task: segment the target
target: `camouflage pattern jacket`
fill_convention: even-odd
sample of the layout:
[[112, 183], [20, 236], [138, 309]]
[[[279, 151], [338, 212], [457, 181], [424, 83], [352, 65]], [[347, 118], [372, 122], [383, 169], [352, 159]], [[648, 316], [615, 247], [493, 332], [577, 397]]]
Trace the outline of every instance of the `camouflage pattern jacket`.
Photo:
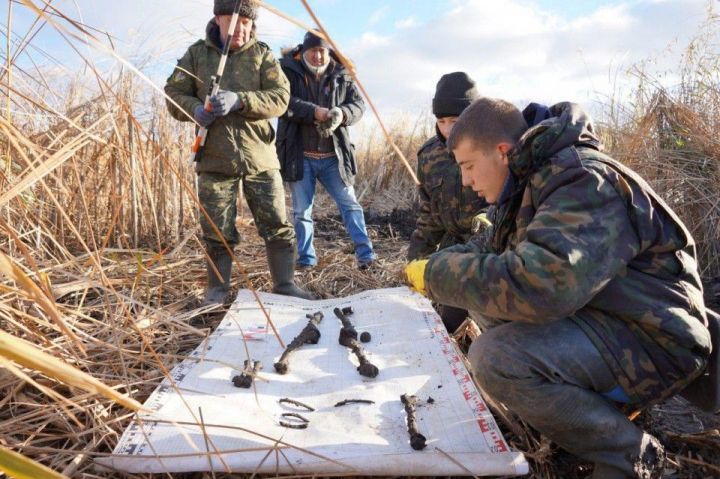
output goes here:
[[[198, 172], [217, 173], [232, 176], [261, 173], [271, 169], [280, 169], [275, 150], [275, 131], [268, 120], [283, 114], [287, 108], [290, 96], [288, 83], [269, 47], [253, 38], [240, 49], [230, 51], [226, 67], [220, 87], [237, 93], [244, 107], [214, 121], [208, 129], [208, 135], [201, 159], [196, 168]], [[214, 19], [208, 25], [206, 39], [194, 43], [179, 61], [177, 67], [167, 81], [165, 91], [179, 107], [167, 101], [171, 115], [181, 121], [191, 121], [194, 108], [202, 104], [207, 94], [211, 76], [216, 74], [221, 55], [219, 28]]]
[[468, 187], [463, 187], [460, 169], [448, 150], [445, 142], [439, 133], [426, 142], [418, 152], [418, 165], [417, 174], [420, 185], [418, 189], [418, 215], [415, 229], [411, 237], [407, 256], [409, 260], [425, 258], [439, 249], [466, 242], [471, 237], [473, 218], [487, 208], [487, 203]]
[[429, 296], [438, 302], [477, 311], [484, 316], [509, 321], [544, 322], [569, 317], [582, 327], [612, 368], [620, 384], [633, 402], [646, 403], [677, 393], [702, 371], [711, 348], [701, 284], [696, 263], [694, 239], [676, 215], [636, 173], [601, 153], [589, 119], [577, 106], [566, 103], [553, 106], [551, 118], [530, 129], [510, 156], [510, 168], [515, 185], [504, 204], [499, 202], [495, 211], [493, 240], [483, 248], [473, 243], [454, 247], [431, 256], [424, 278]]

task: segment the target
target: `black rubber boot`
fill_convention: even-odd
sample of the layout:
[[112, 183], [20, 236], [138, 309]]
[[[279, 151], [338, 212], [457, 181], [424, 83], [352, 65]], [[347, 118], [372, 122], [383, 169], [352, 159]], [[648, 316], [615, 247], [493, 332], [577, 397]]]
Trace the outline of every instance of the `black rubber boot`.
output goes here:
[[317, 299], [315, 295], [297, 286], [294, 281], [296, 247], [294, 243], [281, 240], [266, 243], [266, 247], [268, 264], [273, 283], [273, 293], [287, 296], [291, 296], [309, 300], [313, 300]]
[[437, 309], [449, 334], [453, 334], [463, 323], [468, 316], [468, 311], [466, 310], [445, 305], [439, 305]]
[[[207, 251], [210, 259], [207, 263], [207, 287], [203, 306], [220, 305], [224, 304], [229, 291], [230, 278], [232, 265], [232, 256], [230, 256], [224, 246], [208, 246]], [[211, 261], [215, 266], [223, 279], [219, 278], [212, 266]]]
[[468, 356], [475, 376], [483, 392], [499, 401], [545, 436], [566, 450], [597, 465], [592, 479], [618, 479], [624, 477], [642, 479], [658, 479], [663, 476], [665, 455], [662, 445], [652, 436], [644, 432], [631, 422], [614, 404], [598, 391], [612, 391], [618, 384], [614, 374], [599, 351], [580, 327], [570, 317], [539, 324], [533, 324], [514, 321], [488, 329], [472, 343]]

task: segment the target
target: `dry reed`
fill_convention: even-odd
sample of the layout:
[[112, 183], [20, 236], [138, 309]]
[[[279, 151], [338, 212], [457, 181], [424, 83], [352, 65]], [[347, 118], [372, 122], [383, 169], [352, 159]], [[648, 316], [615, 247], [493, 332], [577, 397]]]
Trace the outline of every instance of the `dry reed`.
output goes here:
[[[119, 393], [143, 402], [171, 368], [206, 337], [219, 320], [217, 315], [197, 307], [204, 283], [204, 261], [196, 207], [183, 183], [192, 184], [193, 173], [187, 163], [191, 130], [170, 118], [158, 93], [128, 69], [102, 74], [84, 57], [93, 85], [79, 78], [63, 82], [42, 69], [24, 71], [14, 61], [30, 44], [43, 19], [39, 15], [37, 24], [16, 38], [16, 50], [6, 52], [0, 82], [6, 101], [0, 116], [0, 251], [19, 273], [0, 284], [0, 329], [91, 375]], [[719, 125], [717, 55], [702, 49], [702, 35], [686, 57], [679, 88], [661, 88], [649, 76], [641, 75], [634, 110], [618, 104], [604, 131], [611, 152], [646, 176], [691, 226], [699, 242], [703, 271], [707, 277], [720, 275], [718, 235], [720, 226], [720, 154], [716, 138]], [[133, 414], [111, 401], [17, 365], [0, 368], [0, 447], [15, 450], [73, 478], [126, 477], [95, 470], [91, 458], [110, 452]], [[350, 240], [343, 234], [327, 196], [320, 197], [317, 247], [321, 254], [319, 268], [300, 274], [300, 282], [322, 296], [343, 296], [368, 289], [400, 285], [406, 238], [391, 210], [411, 210], [415, 195], [414, 183], [397, 158], [398, 152], [374, 135], [359, 141], [360, 172], [355, 188], [369, 212], [370, 231], [381, 259], [369, 273], [356, 270]], [[556, 450], [499, 405], [493, 405], [511, 443], [533, 460], [533, 477], [561, 477]], [[236, 253], [253, 287], [268, 292], [270, 284], [261, 242], [245, 212], [240, 223], [244, 241]], [[390, 131], [403, 155], [414, 161], [417, 149], [432, 132], [430, 117], [418, 117], [409, 131], [403, 121]], [[678, 465], [711, 473], [704, 460], [683, 452]], [[80, 35], [81, 29], [56, 14], [56, 20]], [[23, 288], [16, 278], [27, 278], [34, 286]], [[242, 280], [235, 272], [232, 287], [239, 288]], [[470, 325], [458, 337], [474, 335]], [[63, 334], [62, 325], [72, 334]]]

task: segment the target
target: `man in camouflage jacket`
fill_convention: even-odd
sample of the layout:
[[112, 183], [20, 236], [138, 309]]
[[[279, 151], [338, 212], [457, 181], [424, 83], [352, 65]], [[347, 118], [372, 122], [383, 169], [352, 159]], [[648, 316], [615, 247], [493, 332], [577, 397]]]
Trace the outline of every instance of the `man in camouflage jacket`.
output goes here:
[[[269, 47], [255, 38], [256, 3], [251, 0], [242, 0], [239, 20], [234, 35], [228, 35], [229, 24], [236, 0], [215, 0], [213, 12], [216, 16], [208, 23], [205, 40], [199, 40], [188, 49], [167, 81], [165, 92], [172, 101], [167, 102], [171, 115], [181, 121], [193, 121], [208, 129], [207, 138], [196, 165], [198, 176], [198, 195], [203, 207], [228, 244], [233, 248], [240, 240], [235, 224], [238, 189], [241, 181], [246, 198], [261, 237], [265, 240], [270, 271], [276, 293], [311, 299], [310, 294], [294, 285], [295, 234], [286, 214], [284, 191], [274, 144], [275, 134], [269, 119], [283, 115], [289, 100], [288, 83]], [[209, 258], [207, 269], [208, 285], [205, 301], [209, 304], [222, 303], [228, 293], [232, 259], [205, 216], [201, 214], [201, 224]], [[211, 76], [217, 73], [224, 41], [232, 41], [219, 93], [211, 98], [212, 111], [205, 111], [203, 104], [208, 92]]]
[[694, 240], [679, 218], [637, 174], [602, 153], [588, 116], [578, 106], [567, 103], [552, 106], [550, 118], [528, 130], [518, 110], [506, 101], [483, 98], [465, 110], [448, 141], [461, 168], [464, 182], [493, 204], [493, 240], [482, 247], [472, 243], [443, 250], [431, 256], [424, 270], [424, 286], [431, 300], [469, 309], [482, 319], [486, 331], [471, 345], [470, 361], [481, 387], [559, 445], [596, 465], [593, 478], [662, 477], [664, 452], [657, 440], [632, 424], [613, 402], [641, 407], [678, 393], [703, 372], [712, 347], [696, 260]]
[[[436, 118], [436, 135], [429, 139], [418, 152], [417, 176], [419, 181], [416, 227], [411, 236], [407, 256], [408, 260], [426, 258], [432, 253], [457, 244], [463, 244], [471, 238], [474, 218], [486, 210], [488, 204], [470, 188], [463, 187], [460, 170], [447, 147], [446, 141], [457, 119], [462, 112], [478, 95], [475, 83], [465, 72], [455, 72], [442, 76], [437, 85], [435, 96], [432, 103], [433, 113]], [[467, 317], [467, 310], [439, 304], [438, 311], [449, 333], [454, 332]]]

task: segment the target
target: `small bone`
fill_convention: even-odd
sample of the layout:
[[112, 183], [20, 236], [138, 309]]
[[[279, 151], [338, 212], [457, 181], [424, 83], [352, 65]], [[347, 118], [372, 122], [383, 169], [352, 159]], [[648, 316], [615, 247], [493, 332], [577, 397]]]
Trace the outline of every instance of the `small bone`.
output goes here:
[[368, 360], [362, 347], [356, 340], [350, 340], [350, 347], [358, 359], [360, 364], [357, 369], [362, 376], [373, 378], [377, 377], [379, 373], [379, 369]]
[[285, 404], [289, 404], [303, 408], [310, 412], [312, 412], [316, 410], [312, 407], [299, 401], [289, 398], [283, 398], [278, 401], [278, 402], [282, 404], [285, 403]]
[[296, 422], [289, 422], [281, 420], [279, 422], [280, 425], [287, 428], [296, 429], [306, 429], [308, 426], [310, 421], [303, 416], [297, 413], [284, 413], [280, 416], [286, 418], [291, 418], [296, 419], [301, 421], [300, 423]]
[[339, 308], [335, 308], [334, 313], [340, 320], [343, 326], [340, 331], [339, 342], [342, 346], [350, 347], [348, 343], [348, 339], [358, 339], [358, 334], [354, 327], [352, 323], [344, 312]]
[[415, 450], [423, 450], [426, 446], [426, 437], [419, 432], [417, 426], [416, 414], [417, 398], [416, 396], [403, 394], [401, 397], [401, 401], [404, 405], [405, 410], [407, 415], [408, 429], [411, 447]]
[[361, 399], [346, 399], [335, 404], [334, 407], [339, 407], [344, 406], [350, 404], [375, 404], [375, 402], [371, 400]]
[[323, 315], [320, 311], [315, 313], [306, 315], [309, 320], [307, 324], [300, 333], [292, 341], [285, 350], [278, 361], [274, 365], [276, 372], [283, 375], [287, 373], [289, 369], [289, 359], [292, 353], [306, 344], [318, 344], [321, 334], [317, 326], [323, 320]]
[[254, 379], [262, 368], [262, 363], [259, 361], [252, 361], [244, 360], [244, 370], [242, 374], [236, 376], [232, 378], [233, 385], [239, 388], [243, 388], [247, 389], [251, 387]]

